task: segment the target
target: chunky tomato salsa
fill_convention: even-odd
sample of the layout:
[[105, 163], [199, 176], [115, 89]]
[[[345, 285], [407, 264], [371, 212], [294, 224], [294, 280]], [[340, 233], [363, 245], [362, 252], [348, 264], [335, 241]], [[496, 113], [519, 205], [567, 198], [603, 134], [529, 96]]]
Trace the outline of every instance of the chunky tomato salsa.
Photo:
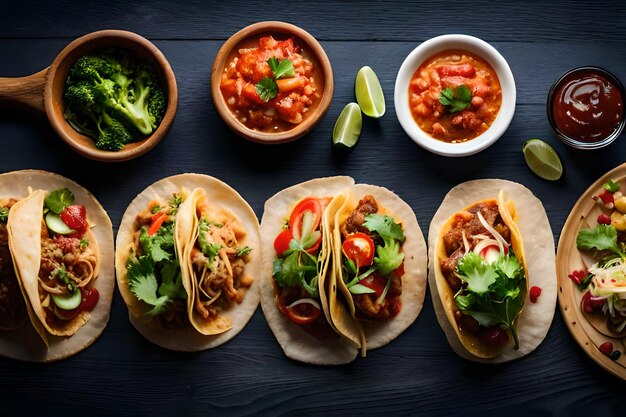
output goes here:
[[312, 109], [317, 106], [322, 95], [323, 85], [322, 75], [318, 67], [295, 42], [293, 38], [278, 41], [269, 35], [258, 39], [258, 45], [254, 44], [244, 45], [234, 54], [225, 68], [222, 77], [220, 88], [228, 106], [237, 119], [251, 129], [270, 133], [286, 131], [303, 121]]
[[502, 96], [500, 82], [494, 69], [482, 58], [466, 51], [458, 50], [447, 50], [433, 56], [424, 62], [415, 72], [409, 85], [409, 100], [412, 116], [422, 130], [435, 138], [446, 142], [457, 143], [473, 139], [487, 130], [495, 119], [501, 106]]

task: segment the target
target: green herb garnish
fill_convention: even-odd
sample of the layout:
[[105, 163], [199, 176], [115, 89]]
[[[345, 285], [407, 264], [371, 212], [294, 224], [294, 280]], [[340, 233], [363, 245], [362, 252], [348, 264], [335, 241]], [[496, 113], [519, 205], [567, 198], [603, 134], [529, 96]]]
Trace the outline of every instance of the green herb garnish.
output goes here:
[[67, 270], [63, 267], [57, 267], [51, 274], [51, 276], [56, 278], [60, 280], [62, 282], [67, 285], [68, 289], [72, 292], [74, 292], [76, 288], [76, 284], [74, 282], [69, 276]]
[[584, 249], [588, 250], [594, 248], [598, 250], [608, 250], [616, 254], [621, 257], [626, 257], [622, 249], [618, 244], [617, 239], [617, 231], [613, 225], [599, 225], [592, 229], [584, 229], [579, 231], [576, 240], [576, 244], [579, 249]]
[[285, 77], [293, 77], [295, 74], [295, 70], [291, 61], [287, 59], [284, 59], [279, 62], [276, 57], [271, 57], [267, 62], [273, 74], [273, 78], [268, 76], [264, 77], [260, 82], [255, 85], [255, 89], [260, 98], [264, 101], [267, 102], [275, 97], [278, 92], [278, 86], [275, 80]]
[[6, 207], [0, 207], [0, 223], [7, 223], [9, 214], [9, 209]]
[[54, 213], [59, 214], [63, 211], [64, 208], [74, 203], [74, 196], [71, 191], [67, 188], [60, 188], [52, 191], [48, 193], [44, 201], [44, 206]]
[[89, 240], [85, 238], [80, 239], [79, 248], [82, 250], [89, 246]]
[[245, 247], [239, 247], [236, 252], [236, 257], [241, 257], [246, 255], [250, 253], [252, 250], [253, 249], [248, 246], [243, 246]]
[[614, 182], [611, 180], [609, 180], [604, 184], [604, 188], [608, 191], [612, 193], [614, 193], [620, 190], [620, 182]]
[[453, 91], [450, 87], [443, 89], [439, 97], [439, 102], [444, 106], [452, 113], [459, 112], [464, 110], [471, 104], [472, 94], [469, 88], [465, 85], [460, 85]]

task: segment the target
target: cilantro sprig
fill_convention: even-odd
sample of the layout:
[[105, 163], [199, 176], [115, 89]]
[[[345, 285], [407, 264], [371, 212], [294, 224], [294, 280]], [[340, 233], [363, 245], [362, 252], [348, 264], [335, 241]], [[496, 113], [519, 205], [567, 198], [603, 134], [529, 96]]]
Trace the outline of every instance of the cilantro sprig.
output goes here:
[[59, 214], [63, 211], [64, 208], [68, 206], [73, 204], [74, 200], [74, 196], [71, 191], [67, 188], [60, 188], [52, 191], [47, 194], [44, 200], [44, 206], [54, 213]]
[[617, 237], [617, 231], [613, 225], [601, 225], [600, 225], [592, 229], [583, 229], [579, 231], [576, 240], [576, 244], [579, 249], [589, 250], [594, 248], [601, 251], [608, 250], [621, 257], [626, 258], [623, 248], [618, 244]]
[[470, 89], [465, 85], [458, 85], [454, 91], [449, 87], [442, 90], [439, 97], [439, 102], [444, 106], [452, 113], [459, 112], [464, 110], [469, 107], [472, 98], [472, 94]]
[[609, 180], [604, 184], [604, 188], [608, 191], [612, 193], [614, 193], [620, 190], [620, 185], [621, 187], [620, 181], [614, 182], [613, 180]]
[[266, 76], [259, 82], [255, 85], [255, 89], [260, 98], [264, 101], [267, 102], [275, 97], [278, 92], [278, 87], [276, 80], [286, 77], [293, 77], [295, 74], [295, 70], [292, 63], [289, 59], [284, 59], [280, 61], [275, 57], [271, 57], [267, 62], [273, 74], [273, 77]]
[[526, 293], [526, 280], [523, 269], [519, 261], [512, 253], [506, 255], [502, 254], [496, 261], [489, 263], [477, 254], [469, 251], [459, 262], [457, 268], [457, 274], [462, 281], [467, 284], [466, 288], [462, 288], [454, 297], [456, 304], [463, 314], [473, 317], [483, 327], [492, 327], [497, 325], [506, 330], [510, 330], [515, 343], [515, 348], [519, 349], [519, 339], [513, 323], [522, 310]]

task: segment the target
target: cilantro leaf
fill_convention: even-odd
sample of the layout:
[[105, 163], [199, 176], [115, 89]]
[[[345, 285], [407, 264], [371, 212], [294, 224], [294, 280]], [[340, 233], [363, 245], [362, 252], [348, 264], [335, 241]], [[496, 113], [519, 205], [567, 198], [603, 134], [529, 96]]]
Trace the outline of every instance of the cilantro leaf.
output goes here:
[[79, 247], [81, 250], [84, 249], [89, 246], [90, 243], [88, 239], [84, 238], [82, 238], [79, 243]]
[[594, 248], [601, 250], [609, 250], [620, 256], [624, 257], [625, 255], [619, 247], [617, 241], [617, 231], [613, 225], [599, 225], [592, 229], [583, 229], [579, 231], [576, 240], [576, 244], [579, 249], [584, 249], [588, 250]]
[[161, 283], [158, 288], [158, 295], [162, 296], [166, 296], [171, 299], [178, 298], [186, 298], [186, 293], [182, 284], [182, 274], [178, 262], [167, 262], [161, 269]]
[[274, 57], [272, 57], [267, 60], [267, 62], [271, 71], [275, 74], [278, 68], [279, 64], [278, 58]]
[[295, 70], [291, 61], [287, 59], [285, 59], [280, 62], [275, 70], [273, 70], [274, 74], [276, 80], [285, 77], [293, 77], [295, 74]]
[[241, 257], [251, 253], [252, 250], [253, 249], [248, 246], [243, 246], [245, 247], [241, 247], [237, 248], [236, 253], [236, 257]]
[[7, 207], [0, 207], [0, 223], [7, 223], [8, 220], [9, 210]]
[[496, 269], [500, 271], [508, 278], [512, 279], [516, 277], [520, 274], [522, 270], [522, 266], [518, 259], [514, 256], [510, 256], [501, 255], [496, 262]]
[[[156, 263], [161, 261], [170, 259], [170, 253], [162, 246], [166, 245], [169, 246], [169, 240], [163, 231], [170, 230], [173, 228], [163, 226], [159, 230], [154, 236], [148, 236], [147, 229], [144, 225], [140, 231], [139, 241], [142, 247], [143, 252], [151, 258]], [[173, 246], [173, 234], [172, 236], [172, 248]], [[173, 226], [173, 223], [169, 224]]]
[[256, 92], [263, 101], [267, 102], [276, 96], [278, 91], [278, 87], [276, 83], [272, 78], [268, 77], [264, 77], [260, 82], [255, 85]]
[[175, 193], [169, 202], [170, 206], [172, 209], [170, 213], [170, 215], [174, 216], [177, 212], [179, 208], [183, 201], [183, 199], [181, 195], [177, 193]]
[[378, 235], [385, 241], [396, 240], [403, 242], [405, 238], [401, 225], [395, 222], [393, 218], [389, 216], [376, 214], [370, 214], [365, 217], [365, 221], [363, 224], [369, 231], [378, 233]]
[[132, 261], [128, 264], [128, 270], [129, 286], [132, 293], [140, 300], [153, 307], [147, 314], [153, 316], [164, 313], [166, 306], [173, 300], [166, 295], [157, 296], [158, 284], [154, 269], [154, 264], [148, 256], [141, 256], [138, 260]]
[[471, 90], [465, 85], [458, 85], [454, 91], [448, 87], [441, 91], [439, 98], [439, 102], [451, 112], [449, 113], [453, 113], [462, 111], [469, 107], [472, 97]]
[[57, 214], [60, 214], [63, 210], [66, 207], [73, 204], [74, 200], [74, 196], [71, 191], [67, 188], [62, 188], [60, 189], [56, 189], [48, 193], [44, 200], [44, 204], [48, 209]]
[[318, 294], [317, 281], [318, 283], [317, 262], [314, 257], [301, 250], [296, 250], [283, 259], [279, 258], [275, 259], [273, 265], [273, 276], [277, 283], [281, 287], [289, 287], [302, 286], [312, 297], [317, 298]]
[[620, 190], [620, 182], [615, 182], [611, 180], [609, 180], [604, 184], [604, 188], [608, 191], [614, 193]]
[[469, 252], [460, 259], [457, 268], [461, 275], [461, 279], [467, 283], [467, 290], [477, 294], [483, 294], [487, 292], [489, 288], [489, 286], [495, 282], [498, 276], [494, 268], [493, 268], [488, 264], [477, 254], [473, 252]]
[[397, 240], [391, 239], [393, 240], [385, 240], [383, 245], [377, 246], [376, 251], [377, 256], [374, 259], [374, 263], [382, 275], [387, 276], [401, 265], [404, 259], [404, 254], [400, 252], [400, 246]]

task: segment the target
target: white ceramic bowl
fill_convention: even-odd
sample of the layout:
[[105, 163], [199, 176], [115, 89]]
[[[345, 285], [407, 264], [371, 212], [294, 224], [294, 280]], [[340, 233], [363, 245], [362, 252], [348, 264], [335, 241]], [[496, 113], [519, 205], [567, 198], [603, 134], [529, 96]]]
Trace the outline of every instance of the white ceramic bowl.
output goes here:
[[[419, 145], [432, 152], [440, 155], [458, 157], [475, 154], [495, 143], [504, 133], [508, 127], [514, 115], [516, 102], [516, 90], [514, 78], [508, 63], [494, 47], [479, 38], [466, 35], [450, 34], [436, 37], [422, 43], [409, 54], [401, 66], [396, 79], [394, 95], [394, 105], [399, 122], [409, 137]], [[435, 54], [449, 49], [461, 49], [480, 56], [488, 62], [496, 72], [500, 82], [502, 91], [502, 104], [499, 112], [494, 122], [484, 133], [473, 139], [462, 143], [448, 143], [435, 139], [420, 129], [411, 114], [409, 103], [409, 84], [414, 73], [423, 62]]]

